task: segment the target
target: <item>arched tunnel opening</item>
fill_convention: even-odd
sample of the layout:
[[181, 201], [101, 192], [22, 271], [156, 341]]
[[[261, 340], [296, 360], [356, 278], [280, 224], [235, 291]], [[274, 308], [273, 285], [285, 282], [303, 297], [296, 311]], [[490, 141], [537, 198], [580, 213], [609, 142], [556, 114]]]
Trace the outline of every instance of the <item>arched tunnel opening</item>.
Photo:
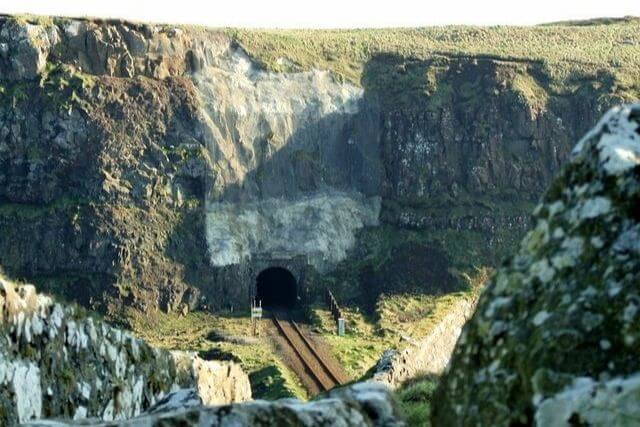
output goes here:
[[285, 309], [294, 309], [297, 299], [297, 283], [295, 278], [289, 270], [281, 267], [270, 267], [259, 273], [256, 280], [256, 299], [261, 301], [263, 307], [267, 309], [272, 309], [276, 308]]

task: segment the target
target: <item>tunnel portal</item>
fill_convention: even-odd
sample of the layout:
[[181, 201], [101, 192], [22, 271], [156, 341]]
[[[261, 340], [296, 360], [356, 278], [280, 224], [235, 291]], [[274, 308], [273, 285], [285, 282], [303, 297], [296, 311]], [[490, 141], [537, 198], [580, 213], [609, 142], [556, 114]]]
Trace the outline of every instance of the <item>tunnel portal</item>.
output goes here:
[[296, 279], [290, 271], [281, 267], [270, 267], [260, 272], [256, 279], [256, 299], [262, 302], [262, 306], [267, 309], [281, 308], [282, 309], [293, 309], [296, 304], [298, 293]]

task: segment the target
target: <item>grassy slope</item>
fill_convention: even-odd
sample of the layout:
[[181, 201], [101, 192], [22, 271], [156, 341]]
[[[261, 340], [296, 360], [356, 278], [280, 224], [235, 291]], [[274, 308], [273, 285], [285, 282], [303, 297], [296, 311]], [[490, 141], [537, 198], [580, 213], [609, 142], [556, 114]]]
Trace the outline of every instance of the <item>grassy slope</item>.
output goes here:
[[410, 341], [419, 339], [429, 334], [447, 312], [450, 307], [462, 298], [472, 298], [481, 288], [490, 273], [490, 269], [479, 269], [474, 276], [465, 276], [468, 282], [468, 291], [441, 295], [407, 294], [383, 295], [379, 298], [374, 315], [369, 317], [358, 309], [351, 307], [343, 307], [347, 333], [342, 337], [335, 335], [335, 325], [326, 307], [314, 307], [312, 310], [315, 329], [331, 347], [334, 356], [354, 380], [366, 377], [384, 351], [389, 348], [404, 348]]
[[574, 70], [586, 71], [607, 70], [614, 74], [623, 86], [634, 86], [640, 73], [640, 18], [606, 21], [595, 21], [588, 25], [573, 25], [564, 23], [530, 27], [480, 27], [458, 26], [400, 29], [334, 30], [254, 30], [232, 29], [226, 30], [248, 53], [262, 63], [265, 68], [276, 71], [305, 70], [314, 68], [331, 70], [348, 81], [359, 84], [363, 65], [375, 55], [388, 53], [408, 58], [427, 59], [435, 55], [456, 56], [486, 56], [514, 60], [539, 61], [546, 65], [550, 75], [560, 82]]
[[162, 348], [197, 352], [204, 356], [213, 350], [216, 359], [223, 355], [228, 355], [237, 358], [244, 369], [250, 376], [254, 398], [271, 399], [290, 397], [307, 398], [306, 392], [293, 372], [288, 369], [278, 357], [272, 342], [265, 337], [253, 338], [251, 334], [251, 322], [247, 316], [213, 314], [202, 312], [195, 312], [182, 316], [176, 313], [167, 314], [160, 312], [150, 315], [142, 315], [133, 309], [127, 312], [129, 325], [135, 334], [151, 344]]
[[430, 426], [431, 401], [437, 386], [438, 378], [433, 376], [425, 376], [412, 379], [404, 384], [401, 388], [396, 391], [396, 396], [409, 426], [418, 427], [426, 427]]

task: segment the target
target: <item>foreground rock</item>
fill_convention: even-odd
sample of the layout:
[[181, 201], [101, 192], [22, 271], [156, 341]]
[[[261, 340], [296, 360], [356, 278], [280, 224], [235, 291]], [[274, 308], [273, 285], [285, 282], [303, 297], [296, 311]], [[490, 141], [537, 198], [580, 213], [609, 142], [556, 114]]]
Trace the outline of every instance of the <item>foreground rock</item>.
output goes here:
[[179, 371], [185, 374], [194, 385], [196, 393], [204, 405], [218, 405], [236, 402], [243, 402], [251, 399], [251, 387], [248, 375], [242, 369], [238, 364], [228, 361], [205, 361], [192, 353], [178, 352], [172, 352], [173, 356]]
[[534, 213], [535, 227], [524, 239], [517, 254], [498, 271], [480, 299], [476, 313], [464, 329], [454, 353], [450, 369], [441, 382], [434, 407], [433, 420], [435, 425], [552, 425], [634, 425], [640, 422], [640, 231], [640, 105], [612, 110], [574, 149], [571, 160], [547, 192]]
[[447, 314], [433, 329], [429, 335], [399, 351], [387, 350], [378, 362], [373, 380], [396, 388], [406, 381], [420, 375], [431, 374], [440, 375], [448, 365], [457, 340], [465, 323], [472, 316], [476, 301], [473, 295], [458, 301], [450, 308]]
[[[360, 383], [352, 386], [330, 392], [325, 397], [315, 401], [304, 403], [294, 399], [286, 399], [273, 402], [257, 401], [235, 405], [181, 409], [171, 412], [157, 412], [153, 414], [147, 414], [135, 419], [113, 423], [96, 423], [91, 425], [149, 427], [158, 425], [169, 426], [338, 426], [386, 426], [393, 427], [406, 425], [400, 418], [392, 397], [387, 388], [381, 385], [370, 383]], [[34, 427], [39, 426], [60, 427], [78, 424], [59, 422], [36, 422], [28, 425]], [[188, 396], [180, 396], [185, 398], [189, 402]]]
[[38, 294], [32, 285], [16, 286], [0, 276], [0, 426], [10, 425], [44, 417], [56, 417], [73, 419], [96, 418], [107, 420], [122, 419], [138, 415], [153, 405], [167, 393], [182, 387], [194, 387], [197, 391], [198, 399], [205, 403], [229, 403], [251, 399], [248, 377], [239, 367], [228, 362], [206, 362], [193, 356], [177, 358], [168, 351], [156, 349], [124, 332], [86, 315], [81, 309], [54, 303], [51, 298]]

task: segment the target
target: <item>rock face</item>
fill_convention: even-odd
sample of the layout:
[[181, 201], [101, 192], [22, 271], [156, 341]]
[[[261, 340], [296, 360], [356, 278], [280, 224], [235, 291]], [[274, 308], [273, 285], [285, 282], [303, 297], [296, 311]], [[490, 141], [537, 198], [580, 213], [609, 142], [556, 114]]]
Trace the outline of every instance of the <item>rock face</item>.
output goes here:
[[381, 358], [376, 367], [376, 371], [373, 376], [373, 380], [387, 385], [395, 389], [406, 381], [419, 375], [432, 374], [439, 375], [447, 368], [457, 340], [464, 325], [473, 313], [475, 306], [475, 301], [472, 297], [468, 299], [462, 299], [449, 309], [447, 313], [427, 336], [399, 351], [387, 350]]
[[[384, 386], [368, 383], [360, 383], [332, 391], [317, 400], [305, 403], [291, 398], [272, 402], [258, 401], [241, 404], [213, 407], [188, 408], [172, 412], [162, 412], [146, 415], [130, 420], [107, 424], [95, 423], [89, 425], [96, 425], [149, 427], [158, 425], [169, 426], [252, 426], [256, 425], [273, 426], [301, 426], [309, 427], [322, 425], [329, 426], [361, 427], [370, 426], [400, 427], [406, 425], [401, 419], [391, 394]], [[76, 425], [72, 423], [58, 422], [49, 422], [43, 423], [35, 422], [28, 425], [34, 427], [39, 426], [58, 427]], [[176, 398], [188, 398], [188, 396], [176, 396]]]
[[640, 105], [612, 109], [574, 148], [570, 161], [547, 191], [534, 213], [535, 227], [524, 238], [516, 255], [499, 269], [481, 296], [475, 315], [464, 328], [455, 350], [449, 370], [442, 380], [433, 409], [433, 425], [552, 425], [627, 425], [640, 421], [638, 377], [640, 370], [640, 240]]
[[0, 51], [1, 63], [0, 68], [3, 72], [3, 77], [13, 80], [32, 79], [38, 76], [43, 70], [46, 64], [46, 60], [53, 43], [56, 43], [58, 37], [55, 31], [47, 32], [46, 29], [39, 25], [23, 24], [13, 21], [4, 26], [0, 32]]
[[124, 332], [86, 315], [81, 309], [54, 303], [52, 299], [36, 292], [32, 285], [15, 286], [0, 276], [0, 425], [10, 425], [44, 417], [58, 417], [71, 419], [98, 418], [106, 420], [122, 419], [136, 416], [154, 404], [168, 392], [180, 387], [195, 387], [198, 398], [207, 403], [228, 403], [249, 400], [251, 396], [248, 377], [237, 365], [227, 362], [207, 362], [192, 356], [178, 363], [170, 352], [154, 348]]
[[586, 126], [618, 99], [623, 82], [588, 73], [568, 76], [581, 88], [550, 86], [553, 77], [546, 67], [534, 61], [439, 55], [427, 60], [371, 53], [363, 65], [361, 85], [348, 84], [325, 70], [278, 73], [265, 71], [256, 58], [250, 58], [229, 33], [120, 22], [54, 18], [39, 20], [0, 16], [0, 235], [0, 264], [12, 276], [114, 316], [126, 305], [142, 310], [183, 310], [205, 306], [212, 309], [246, 305], [261, 269], [277, 266], [289, 269], [298, 281], [301, 299], [316, 297], [325, 286], [334, 284], [340, 301], [374, 299], [382, 291], [450, 291], [463, 281], [448, 272], [469, 269], [474, 265], [494, 265], [530, 225], [527, 212]]

